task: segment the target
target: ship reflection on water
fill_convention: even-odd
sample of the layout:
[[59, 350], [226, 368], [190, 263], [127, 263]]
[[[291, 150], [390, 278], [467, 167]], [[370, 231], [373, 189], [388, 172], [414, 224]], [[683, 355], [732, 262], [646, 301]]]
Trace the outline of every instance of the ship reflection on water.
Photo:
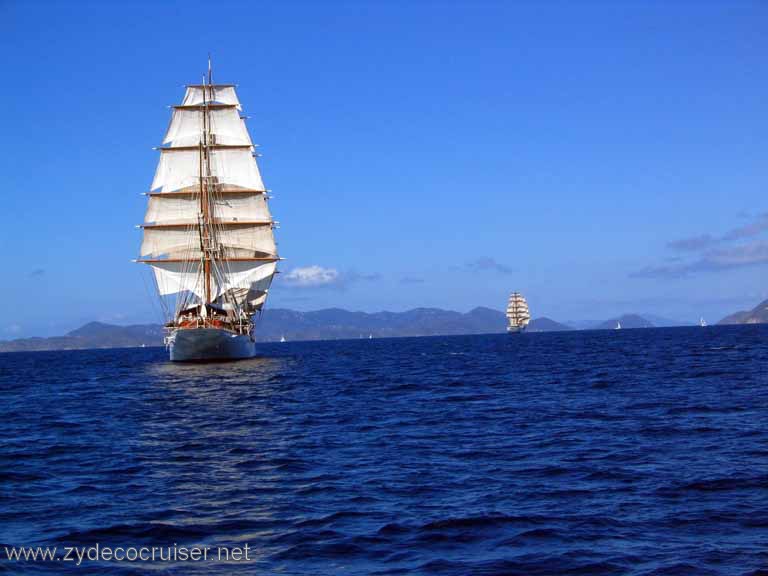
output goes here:
[[217, 387], [217, 384], [226, 382], [228, 386], [240, 384], [262, 385], [286, 372], [291, 359], [283, 357], [255, 357], [248, 359], [233, 361], [194, 363], [174, 363], [166, 362], [149, 364], [145, 366], [147, 375], [160, 384], [173, 386], [176, 382], [183, 388], [187, 390], [191, 389], [205, 391], [206, 387]]
[[165, 504], [146, 518], [148, 522], [162, 525], [173, 533], [177, 531], [199, 537], [206, 545], [232, 547], [249, 543], [249, 560], [236, 563], [241, 570], [247, 565], [256, 570], [276, 550], [268, 544], [278, 527], [285, 524], [293, 511], [284, 489], [295, 481], [296, 434], [287, 429], [287, 418], [274, 409], [285, 401], [287, 375], [293, 359], [263, 357], [225, 363], [185, 364], [165, 362], [146, 365], [146, 379], [153, 382], [151, 389], [145, 389], [146, 418], [139, 426], [137, 449], [147, 469], [155, 500]]

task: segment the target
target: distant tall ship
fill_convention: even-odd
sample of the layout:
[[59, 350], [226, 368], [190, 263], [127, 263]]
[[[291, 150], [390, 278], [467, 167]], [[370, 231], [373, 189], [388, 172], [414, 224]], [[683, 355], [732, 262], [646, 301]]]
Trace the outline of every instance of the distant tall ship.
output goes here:
[[273, 234], [274, 222], [267, 204], [267, 194], [254, 155], [254, 146], [248, 133], [234, 85], [213, 83], [210, 63], [203, 84], [188, 85], [182, 104], [173, 107], [171, 121], [160, 149], [160, 159], [150, 191], [143, 227], [143, 240], [138, 261], [150, 265], [166, 317], [167, 341], [171, 361], [194, 361], [240, 359], [255, 356], [254, 317], [264, 306], [279, 259]]
[[518, 333], [524, 330], [529, 323], [531, 318], [527, 302], [520, 292], [513, 292], [509, 298], [506, 311], [506, 317], [508, 322], [507, 329], [507, 333]]

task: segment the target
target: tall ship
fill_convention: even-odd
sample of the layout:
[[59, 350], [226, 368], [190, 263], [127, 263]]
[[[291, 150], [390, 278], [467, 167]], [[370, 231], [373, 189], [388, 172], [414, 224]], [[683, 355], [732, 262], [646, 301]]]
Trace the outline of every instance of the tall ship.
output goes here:
[[255, 356], [254, 321], [263, 308], [279, 261], [273, 231], [276, 225], [268, 207], [268, 196], [256, 160], [255, 147], [249, 135], [234, 84], [213, 84], [210, 63], [202, 84], [188, 85], [181, 105], [173, 106], [171, 120], [159, 151], [160, 158], [148, 196], [139, 262], [150, 266], [166, 319], [166, 342], [172, 361], [205, 361], [249, 358]]
[[507, 333], [518, 333], [524, 330], [529, 323], [531, 318], [527, 302], [525, 298], [518, 292], [513, 292], [509, 298], [506, 311], [507, 325]]

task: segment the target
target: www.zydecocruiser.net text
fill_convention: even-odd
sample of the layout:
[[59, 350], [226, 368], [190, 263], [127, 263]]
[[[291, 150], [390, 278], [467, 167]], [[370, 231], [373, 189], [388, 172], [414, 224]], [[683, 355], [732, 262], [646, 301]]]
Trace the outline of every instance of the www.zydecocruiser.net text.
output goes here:
[[208, 561], [221, 562], [242, 562], [251, 560], [248, 554], [252, 552], [247, 543], [240, 547], [180, 546], [176, 544], [169, 546], [105, 546], [97, 543], [89, 546], [15, 547], [3, 547], [6, 561], [27, 562], [70, 562], [78, 566], [87, 561], [96, 562], [202, 562]]

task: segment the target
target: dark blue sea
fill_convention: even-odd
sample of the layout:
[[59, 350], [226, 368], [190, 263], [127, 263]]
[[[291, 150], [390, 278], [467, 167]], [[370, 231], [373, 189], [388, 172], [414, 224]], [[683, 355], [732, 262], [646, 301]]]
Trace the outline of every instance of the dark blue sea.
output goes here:
[[[162, 348], [0, 354], [0, 574], [34, 574], [483, 575], [768, 575], [768, 325], [263, 344], [258, 359], [228, 364], [170, 365]], [[176, 547], [177, 556], [147, 561], [96, 557], [95, 547], [136, 551]], [[9, 548], [56, 546], [55, 560], [7, 560]], [[179, 549], [208, 548], [225, 554], [220, 558], [179, 559]], [[92, 552], [77, 566], [75, 550]]]

